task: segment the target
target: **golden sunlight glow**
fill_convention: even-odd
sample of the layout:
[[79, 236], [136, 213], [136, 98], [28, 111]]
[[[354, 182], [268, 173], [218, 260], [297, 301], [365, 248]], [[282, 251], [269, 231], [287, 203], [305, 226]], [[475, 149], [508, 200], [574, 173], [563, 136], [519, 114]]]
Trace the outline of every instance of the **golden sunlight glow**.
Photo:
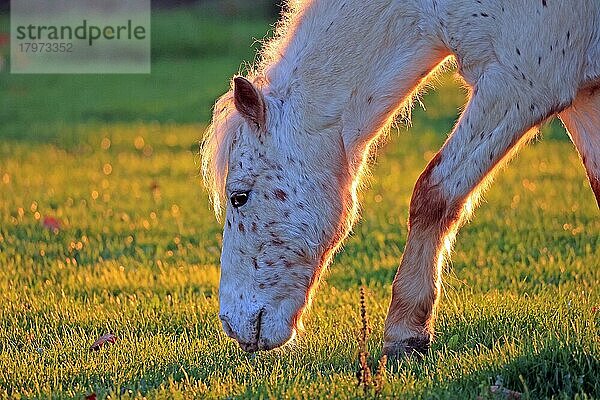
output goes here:
[[465, 211], [467, 215], [472, 215], [473, 212], [477, 204], [476, 197], [478, 196], [470, 196], [465, 203], [464, 208]]
[[444, 250], [443, 255], [439, 258], [443, 259], [444, 257], [445, 256], [450, 255], [453, 245], [453, 238], [452, 240], [453, 235], [447, 235], [444, 239]]

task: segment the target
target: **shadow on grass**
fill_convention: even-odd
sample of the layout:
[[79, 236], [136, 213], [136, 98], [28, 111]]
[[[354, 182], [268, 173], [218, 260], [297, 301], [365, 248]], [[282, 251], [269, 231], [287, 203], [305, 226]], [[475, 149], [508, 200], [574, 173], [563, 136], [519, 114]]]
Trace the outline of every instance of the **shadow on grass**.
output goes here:
[[478, 390], [483, 397], [487, 394], [494, 398], [489, 391], [491, 385], [497, 384], [499, 379], [505, 388], [524, 394], [522, 398], [572, 398], [576, 396], [585, 394], [596, 399], [600, 394], [600, 361], [591, 354], [574, 347], [555, 342], [547, 343], [547, 347], [540, 349], [529, 348], [521, 355], [504, 364], [480, 369], [470, 374], [453, 379], [434, 382], [432, 386], [418, 392], [412, 393], [416, 398], [473, 398], [473, 390]]
[[[517, 321], [492, 315], [465, 324], [461, 329], [457, 329], [465, 343], [457, 350], [448, 350], [448, 343], [452, 341], [448, 334], [441, 334], [431, 351], [421, 362], [402, 361], [391, 365], [391, 371], [397, 374], [409, 369], [419, 380], [431, 380], [430, 384], [409, 394], [415, 398], [473, 398], [479, 394], [484, 398], [507, 398], [492, 396], [488, 389], [499, 379], [505, 388], [524, 394], [522, 398], [572, 398], [578, 395], [586, 395], [596, 399], [600, 394], [600, 361], [595, 354], [593, 332], [585, 330], [576, 334], [548, 332], [541, 340], [530, 339], [526, 332], [539, 332], [544, 330], [543, 324], [534, 317], [524, 315], [522, 319]], [[507, 362], [502, 362], [511, 346], [518, 354]], [[475, 371], [462, 375], [456, 373], [462, 369], [472, 370], [470, 363], [480, 364]], [[476, 335], [475, 340], [469, 340], [464, 337]]]

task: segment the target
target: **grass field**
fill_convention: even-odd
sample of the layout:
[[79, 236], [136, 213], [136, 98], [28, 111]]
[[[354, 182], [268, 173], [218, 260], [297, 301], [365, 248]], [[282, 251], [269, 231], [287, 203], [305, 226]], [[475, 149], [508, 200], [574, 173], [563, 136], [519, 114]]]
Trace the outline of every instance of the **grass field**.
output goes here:
[[[356, 381], [359, 326], [359, 287], [364, 284], [372, 333], [368, 345], [374, 359], [379, 356], [390, 285], [405, 243], [408, 200], [417, 175], [445, 139], [464, 97], [450, 76], [443, 78], [438, 91], [423, 97], [427, 112], [416, 110], [411, 131], [394, 133], [378, 157], [369, 187], [362, 193], [363, 217], [325, 278], [305, 323], [306, 331], [292, 347], [248, 356], [222, 332], [217, 316], [221, 227], [215, 221], [198, 177], [198, 141], [207, 122], [211, 103], [224, 90], [243, 59], [252, 59], [252, 36], [261, 38], [269, 25], [263, 21], [232, 24], [187, 13], [166, 12], [153, 19], [154, 51], [153, 73], [149, 76], [17, 76], [0, 73], [0, 356], [0, 398], [80, 398], [95, 393], [98, 398], [354, 398], [364, 396]], [[531, 144], [498, 178], [473, 220], [459, 235], [454, 256], [444, 275], [444, 289], [433, 349], [423, 358], [388, 363], [381, 397], [473, 399], [494, 398], [488, 389], [497, 382], [527, 398], [600, 399], [600, 215], [577, 154], [556, 123], [544, 129], [545, 140]], [[115, 333], [118, 341], [94, 353], [88, 349], [101, 334]], [[196, 27], [169, 33], [173, 24]]]

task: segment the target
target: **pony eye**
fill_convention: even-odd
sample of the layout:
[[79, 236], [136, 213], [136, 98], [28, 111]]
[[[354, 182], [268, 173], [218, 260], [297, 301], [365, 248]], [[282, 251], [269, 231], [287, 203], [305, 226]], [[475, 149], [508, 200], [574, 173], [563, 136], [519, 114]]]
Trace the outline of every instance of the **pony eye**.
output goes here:
[[249, 192], [235, 192], [230, 196], [230, 201], [233, 207], [236, 208], [240, 207], [246, 204], [248, 197]]

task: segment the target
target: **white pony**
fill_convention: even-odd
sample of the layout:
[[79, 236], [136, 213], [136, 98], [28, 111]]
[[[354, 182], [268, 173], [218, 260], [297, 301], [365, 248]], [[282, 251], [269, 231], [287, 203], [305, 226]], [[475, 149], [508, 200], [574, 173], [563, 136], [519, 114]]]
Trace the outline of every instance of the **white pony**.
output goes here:
[[414, 93], [447, 58], [455, 57], [460, 75], [471, 89], [468, 104], [448, 139], [417, 180], [410, 205], [408, 241], [392, 288], [392, 297], [385, 325], [384, 351], [391, 356], [426, 350], [432, 340], [434, 316], [440, 290], [440, 270], [454, 237], [495, 170], [524, 144], [537, 126], [558, 113], [581, 155], [596, 199], [600, 202], [600, 3], [596, 0], [291, 0], [274, 36], [265, 46], [260, 65], [248, 78], [234, 77], [233, 88], [216, 103], [212, 124], [204, 140], [202, 167], [206, 185], [212, 193], [217, 215], [227, 201], [221, 262], [220, 315], [224, 330], [247, 351], [266, 350], [280, 346], [293, 337], [321, 272], [351, 228], [357, 214], [357, 191], [373, 144], [397, 114], [409, 104]]

